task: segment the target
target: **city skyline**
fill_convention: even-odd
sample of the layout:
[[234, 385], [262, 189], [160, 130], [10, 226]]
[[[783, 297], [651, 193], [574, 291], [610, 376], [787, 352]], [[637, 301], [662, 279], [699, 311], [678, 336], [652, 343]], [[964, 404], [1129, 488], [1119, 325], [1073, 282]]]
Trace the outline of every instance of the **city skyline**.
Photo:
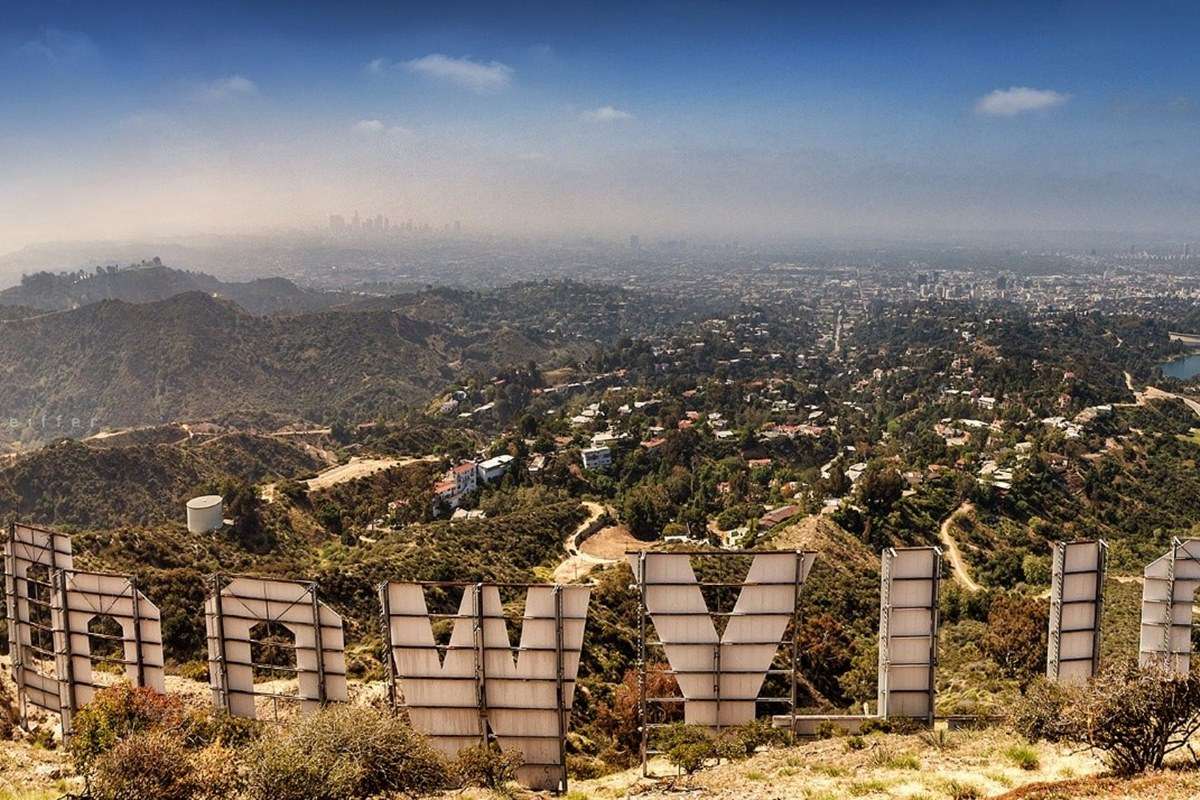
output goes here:
[[411, 218], [468, 225], [473, 233], [723, 236], [746, 239], [873, 233], [910, 236], [946, 231], [1093, 230], [1193, 234], [1200, 205], [1200, 156], [1193, 144], [1200, 122], [1200, 82], [1195, 49], [1200, 13], [1182, 4], [1017, 3], [993, 10], [944, 4], [752, 5], [703, 4], [502, 8], [470, 4], [432, 11], [401, 4], [368, 4], [348, 12], [326, 4], [219, 3], [163, 8], [136, 2], [102, 10], [66, 4], [12, 6], [1, 35], [0, 174], [9, 189], [0, 200], [0, 253], [45, 240], [111, 239], [326, 225], [331, 208], [401, 209]]

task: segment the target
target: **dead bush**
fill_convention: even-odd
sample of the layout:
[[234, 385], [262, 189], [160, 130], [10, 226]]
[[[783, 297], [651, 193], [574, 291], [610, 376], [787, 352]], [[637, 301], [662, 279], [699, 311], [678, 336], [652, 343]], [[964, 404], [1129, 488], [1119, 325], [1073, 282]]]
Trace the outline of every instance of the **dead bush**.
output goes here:
[[1113, 665], [1084, 685], [1076, 687], [1052, 687], [1035, 683], [1016, 718], [1019, 730], [1030, 737], [1062, 741], [1098, 753], [1112, 770], [1120, 776], [1160, 768], [1167, 754], [1186, 746], [1191, 736], [1200, 731], [1200, 674], [1179, 675], [1162, 663], [1143, 667], [1129, 661]]
[[178, 734], [162, 730], [148, 730], [127, 735], [95, 759], [89, 776], [90, 796], [97, 800], [216, 800], [233, 796], [237, 790], [236, 759], [225, 748], [216, 745], [197, 751], [189, 751]]
[[449, 766], [404, 719], [387, 711], [372, 708], [340, 705], [330, 707], [265, 734], [248, 749], [247, 795], [255, 800], [358, 800], [397, 793], [412, 795], [428, 794], [450, 785]]
[[459, 779], [464, 786], [473, 786], [488, 789], [507, 796], [509, 784], [517, 778], [517, 772], [524, 762], [521, 754], [512, 750], [504, 750], [495, 743], [491, 743], [487, 746], [479, 745], [459, 751], [456, 764]]

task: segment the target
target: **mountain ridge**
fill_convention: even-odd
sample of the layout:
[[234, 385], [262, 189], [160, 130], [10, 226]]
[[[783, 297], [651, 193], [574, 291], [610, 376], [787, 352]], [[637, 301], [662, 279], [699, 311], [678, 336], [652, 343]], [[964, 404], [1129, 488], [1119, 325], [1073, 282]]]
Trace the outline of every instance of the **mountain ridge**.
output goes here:
[[[295, 315], [255, 316], [231, 301], [189, 291], [161, 301], [136, 304], [120, 300], [105, 300], [76, 309], [5, 322], [0, 349], [0, 407], [9, 419], [9, 434], [44, 439], [58, 434], [84, 435], [97, 429], [215, 418], [229, 414], [276, 414], [317, 421], [342, 412], [360, 416], [406, 408], [429, 399], [448, 384], [476, 375], [486, 376], [507, 365], [560, 360], [578, 353], [550, 338], [536, 337], [506, 325], [469, 332], [387, 310], [353, 311], [334, 309]], [[36, 422], [52, 419], [61, 429], [39, 432]], [[64, 424], [81, 430], [61, 430]]]
[[19, 284], [0, 291], [0, 306], [23, 306], [45, 312], [68, 310], [108, 300], [120, 300], [137, 303], [160, 301], [182, 293], [199, 291], [234, 302], [251, 314], [297, 313], [322, 309], [347, 301], [343, 294], [306, 289], [283, 277], [265, 277], [242, 282], [226, 282], [204, 272], [178, 270], [165, 265], [157, 258], [122, 268], [98, 266], [92, 273], [84, 270], [56, 273], [40, 272], [24, 275]]

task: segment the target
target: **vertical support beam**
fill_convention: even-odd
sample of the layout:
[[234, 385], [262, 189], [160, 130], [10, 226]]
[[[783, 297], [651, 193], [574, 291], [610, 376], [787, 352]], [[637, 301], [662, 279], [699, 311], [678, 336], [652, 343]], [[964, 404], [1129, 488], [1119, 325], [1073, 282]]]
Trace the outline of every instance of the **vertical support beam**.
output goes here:
[[135, 657], [135, 665], [137, 686], [142, 687], [146, 686], [145, 669], [142, 641], [142, 621], [140, 609], [140, 594], [135, 576], [130, 576], [129, 581], [131, 596], [131, 611]]
[[23, 669], [24, 665], [23, 646], [18, 611], [18, 577], [16, 573], [15, 534], [15, 523], [11, 522], [7, 525], [4, 553], [5, 591], [7, 629], [11, 670], [12, 676], [17, 689], [21, 727], [27, 727], [27, 711]]
[[75, 677], [72, 653], [69, 611], [67, 600], [67, 576], [65, 570], [54, 569], [49, 579], [51, 583], [51, 612], [52, 640], [54, 648], [56, 676], [59, 684], [60, 713], [64, 738], [70, 735], [74, 713], [76, 709]]
[[1167, 658], [1173, 660], [1172, 652], [1173, 647], [1174, 608], [1176, 588], [1177, 558], [1181, 543], [1178, 538], [1173, 538], [1168, 563], [1167, 586], [1167, 601], [1163, 608], [1162, 652], [1166, 654]]
[[313, 621], [314, 643], [317, 678], [317, 685], [318, 701], [323, 707], [327, 702], [327, 696], [325, 674], [325, 664], [322, 631], [321, 612], [316, 583], [311, 583], [308, 589], [311, 602]]
[[713, 675], [713, 687], [715, 706], [714, 722], [717, 735], [719, 736], [721, 732], [721, 678], [722, 674], [721, 667], [721, 654], [722, 644], [719, 638], [713, 646], [713, 657], [712, 661]]
[[646, 617], [647, 613], [646, 564], [646, 553], [643, 549], [638, 557], [639, 617], [639, 652], [638, 656], [639, 684], [639, 711], [638, 716], [640, 724], [640, 755], [643, 777], [648, 777], [648, 766], [647, 757], [649, 730], [649, 724], [647, 710], [647, 678]]
[[389, 581], [384, 581], [380, 585], [378, 590], [381, 610], [381, 632], [385, 650], [385, 658], [387, 666], [387, 691], [389, 707], [395, 712], [397, 706], [396, 687], [397, 678], [393, 640], [391, 626], [391, 607]]
[[477, 583], [472, 586], [475, 642], [475, 668], [477, 692], [477, 701], [479, 713], [481, 742], [483, 747], [487, 748], [489, 744], [489, 733], [487, 692], [486, 681], [486, 659], [487, 647], [484, 610], [483, 605], [483, 583]]
[[1101, 639], [1104, 604], [1104, 590], [1107, 574], [1108, 548], [1107, 544], [1103, 539], [1098, 542], [1100, 552], [1099, 556], [1095, 610], [1096, 624], [1092, 657], [1092, 675], [1100, 673], [1101, 659]]
[[877, 715], [886, 718], [889, 712], [888, 701], [890, 690], [890, 654], [888, 645], [891, 618], [891, 578], [892, 562], [896, 552], [893, 548], [888, 548], [881, 555], [881, 566], [880, 621], [878, 639], [877, 693]]
[[568, 786], [568, 777], [566, 757], [567, 711], [564, 678], [564, 650], [563, 627], [562, 586], [556, 584], [553, 590], [555, 617], [556, 692], [556, 697], [559, 755], [559, 762], [561, 766], [561, 779], [559, 793], [566, 794]]
[[1063, 612], [1063, 595], [1065, 578], [1066, 542], [1059, 541], [1054, 543], [1052, 558], [1052, 578], [1050, 600], [1050, 622], [1048, 634], [1047, 667], [1047, 678], [1055, 682], [1058, 678], [1060, 669], [1062, 620]]
[[219, 574], [214, 574], [211, 579], [211, 588], [214, 600], [214, 622], [217, 652], [215, 658], [217, 666], [217, 697], [219, 706], [227, 712], [231, 711], [229, 690], [229, 680], [228, 667], [225, 650], [225, 635], [222, 602], [223, 580]]
[[794, 590], [792, 621], [790, 692], [790, 722], [789, 729], [791, 742], [796, 743], [796, 723], [799, 691], [798, 682], [798, 669], [800, 614], [800, 602], [801, 588], [804, 576], [803, 569], [805, 554], [801, 551], [797, 551], [794, 579]]
[[931, 575], [932, 582], [930, 611], [931, 615], [931, 632], [929, 646], [929, 668], [928, 709], [927, 724], [932, 728], [935, 722], [936, 682], [937, 669], [939, 665], [939, 638], [940, 616], [940, 582], [942, 567], [942, 551], [936, 546], [933, 550], [933, 565]]

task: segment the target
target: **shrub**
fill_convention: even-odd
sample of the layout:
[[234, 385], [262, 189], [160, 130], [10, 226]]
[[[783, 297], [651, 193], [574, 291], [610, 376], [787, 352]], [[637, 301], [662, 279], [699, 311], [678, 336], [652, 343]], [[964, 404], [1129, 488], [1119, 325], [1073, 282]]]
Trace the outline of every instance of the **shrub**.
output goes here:
[[19, 715], [14, 697], [6, 684], [0, 682], [0, 741], [10, 738], [19, 721]]
[[1161, 767], [1166, 754], [1186, 746], [1191, 736], [1200, 730], [1200, 673], [1178, 674], [1161, 662], [1145, 667], [1127, 662], [1108, 668], [1082, 688], [1068, 690], [1061, 733], [1063, 740], [1085, 746], [1099, 753], [1116, 773], [1126, 775]]
[[839, 732], [838, 728], [830, 720], [824, 720], [817, 724], [814, 731], [814, 737], [817, 739], [828, 739], [837, 736]]
[[505, 794], [509, 783], [516, 779], [518, 771], [524, 761], [519, 751], [505, 750], [495, 743], [490, 743], [486, 746], [479, 745], [460, 751], [457, 758], [457, 772], [463, 785], [480, 787]]
[[1005, 752], [1006, 757], [1022, 770], [1031, 771], [1038, 769], [1040, 765], [1040, 760], [1035, 750], [1031, 747], [1027, 745], [1015, 745], [1008, 748]]
[[1068, 690], [1061, 685], [1051, 682], [1043, 677], [1033, 681], [1027, 688], [1022, 698], [1014, 704], [1009, 717], [1009, 725], [1029, 741], [1045, 740], [1050, 741], [1057, 741], [1062, 737], [1064, 709], [1068, 701]]
[[890, 720], [880, 717], [872, 717], [864, 720], [860, 725], [859, 732], [862, 735], [869, 735], [873, 733], [889, 733], [893, 732], [893, 726]]
[[944, 786], [944, 792], [953, 800], [978, 800], [985, 795], [980, 788], [972, 784], [953, 780], [948, 780]]
[[184, 711], [181, 700], [176, 696], [161, 695], [150, 689], [134, 687], [127, 683], [121, 683], [100, 690], [73, 718], [69, 749], [77, 772], [86, 776], [99, 758], [133, 734], [165, 729], [178, 729], [184, 720]]
[[921, 765], [920, 760], [915, 754], [909, 753], [893, 754], [885, 756], [880, 765], [888, 769], [901, 770], [921, 770]]
[[234, 795], [237, 781], [236, 760], [224, 747], [213, 746], [197, 752], [189, 752], [180, 735], [163, 730], [146, 730], [127, 735], [93, 761], [89, 779], [90, 795], [97, 800], [216, 800]]
[[179, 676], [186, 679], [202, 683], [208, 683], [210, 678], [208, 665], [206, 661], [200, 660], [191, 660], [182, 663], [177, 667], [176, 671]]
[[702, 726], [679, 724], [675, 724], [666, 728], [660, 729], [656, 738], [659, 746], [670, 763], [682, 772], [690, 774], [703, 767], [706, 761], [718, 755], [717, 743], [709, 734], [708, 730]]
[[234, 748], [249, 742], [259, 730], [258, 723], [202, 709], [186, 710], [179, 697], [156, 694], [153, 690], [123, 683], [102, 689], [75, 715], [68, 747], [77, 772], [83, 775], [93, 795], [100, 800], [108, 798], [194, 800], [231, 796], [236, 781], [238, 762]]
[[601, 758], [580, 754], [568, 754], [567, 759], [568, 774], [575, 780], [588, 780], [598, 778], [612, 771]]
[[248, 752], [247, 796], [258, 800], [359, 800], [389, 793], [428, 793], [450, 785], [448, 765], [402, 718], [374, 708], [341, 705], [330, 707], [271, 732], [257, 741]]
[[737, 760], [753, 755], [760, 747], [768, 747], [787, 743], [790, 740], [786, 729], [774, 727], [769, 719], [760, 719], [724, 730], [718, 748], [722, 757]]
[[231, 748], [245, 747], [260, 735], [263, 729], [263, 724], [256, 720], [234, 716], [226, 712], [204, 708], [188, 710], [183, 721], [183, 730], [186, 744], [195, 748], [216, 745]]

